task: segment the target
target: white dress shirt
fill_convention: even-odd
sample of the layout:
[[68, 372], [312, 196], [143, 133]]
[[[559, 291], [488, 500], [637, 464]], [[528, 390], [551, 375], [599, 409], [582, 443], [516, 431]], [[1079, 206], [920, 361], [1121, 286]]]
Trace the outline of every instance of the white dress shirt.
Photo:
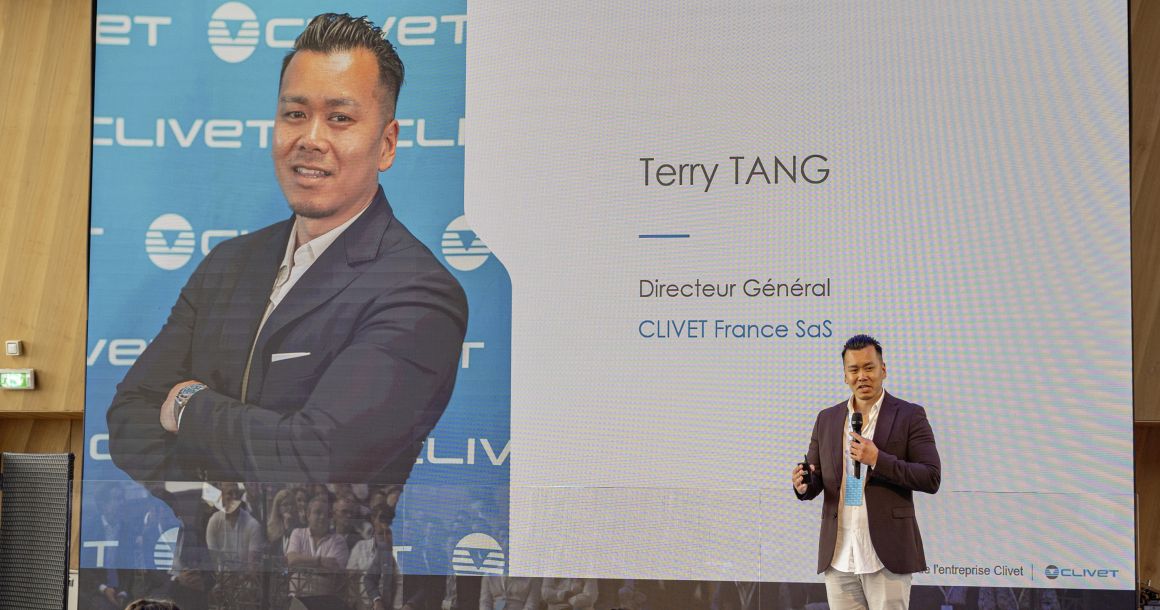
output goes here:
[[[845, 488], [848, 477], [853, 477], [853, 462], [850, 457], [849, 446], [854, 400], [853, 395], [849, 401], [843, 443], [844, 472], [840, 487], [837, 534], [831, 567], [842, 572], [858, 574], [869, 574], [881, 570], [884, 566], [877, 555], [870, 537], [865, 498], [864, 493], [861, 505], [848, 507], [845, 503]], [[861, 436], [873, 440], [878, 414], [885, 395], [884, 390], [865, 416]], [[869, 467], [863, 463], [861, 482], [864, 491], [870, 471]]]

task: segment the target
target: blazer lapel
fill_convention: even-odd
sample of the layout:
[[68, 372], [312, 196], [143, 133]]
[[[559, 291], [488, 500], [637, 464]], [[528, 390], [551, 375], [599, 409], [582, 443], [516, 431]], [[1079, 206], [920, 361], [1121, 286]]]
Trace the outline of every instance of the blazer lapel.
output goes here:
[[897, 400], [887, 392], [884, 392], [884, 398], [878, 415], [874, 433], [874, 444], [880, 448], [884, 446], [890, 437], [897, 413]]
[[386, 231], [393, 219], [393, 214], [380, 186], [375, 198], [362, 216], [344, 231], [338, 238], [311, 266], [295, 284], [271, 314], [263, 328], [255, 346], [249, 384], [251, 396], [257, 397], [268, 362], [267, 344], [290, 323], [301, 318], [332, 299], [355, 280], [363, 272], [362, 263], [376, 259]]
[[219, 381], [226, 385], [220, 389], [232, 396], [239, 396], [247, 358], [261, 319], [269, 302], [270, 293], [293, 225], [291, 221], [285, 221], [262, 242], [255, 244], [246, 256], [231, 262], [232, 268], [221, 274], [221, 278], [228, 278], [235, 285], [219, 289], [224, 294], [230, 294], [223, 311], [215, 311], [213, 315], [222, 323], [221, 336], [228, 338], [229, 345], [237, 349], [226, 350], [221, 357], [229, 359], [224, 363], [218, 362], [221, 371], [237, 371], [236, 376], [231, 374]]
[[847, 407], [846, 403], [841, 403], [833, 409], [834, 413], [830, 425], [836, 433], [829, 435], [831, 440], [828, 449], [831, 460], [831, 480], [837, 481], [836, 485], [840, 487], [844, 471], [845, 465], [844, 448]]

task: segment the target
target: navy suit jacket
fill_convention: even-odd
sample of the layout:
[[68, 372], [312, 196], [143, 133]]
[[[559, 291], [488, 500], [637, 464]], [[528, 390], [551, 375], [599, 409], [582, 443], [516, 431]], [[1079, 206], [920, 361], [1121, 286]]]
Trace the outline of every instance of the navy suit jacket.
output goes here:
[[[280, 302], [254, 340], [293, 226], [293, 218], [220, 244], [209, 253], [182, 290], [164, 327], [122, 380], [107, 414], [110, 453], [116, 465], [138, 481], [177, 480], [197, 481], [404, 483], [423, 442], [444, 411], [452, 391], [467, 322], [467, 300], [458, 282], [395, 217], [381, 189], [365, 212], [319, 257]], [[171, 387], [190, 378], [208, 385], [188, 402], [177, 435], [166, 432], [159, 426], [159, 410]], [[252, 345], [253, 351], [245, 399], [240, 394]]]
[[[937, 493], [941, 479], [941, 464], [932, 430], [923, 407], [907, 402], [885, 393], [877, 418], [873, 441], [880, 451], [875, 469], [863, 465], [862, 476], [866, 478], [864, 496], [871, 540], [878, 557], [887, 569], [898, 574], [918, 572], [927, 568], [912, 496], [914, 491]], [[797, 496], [803, 500], [809, 500], [824, 492], [818, 552], [818, 572], [822, 573], [831, 565], [836, 542], [840, 496], [844, 466], [843, 446], [849, 401], [843, 401], [820, 412], [814, 425], [807, 460], [817, 468], [805, 493]]]

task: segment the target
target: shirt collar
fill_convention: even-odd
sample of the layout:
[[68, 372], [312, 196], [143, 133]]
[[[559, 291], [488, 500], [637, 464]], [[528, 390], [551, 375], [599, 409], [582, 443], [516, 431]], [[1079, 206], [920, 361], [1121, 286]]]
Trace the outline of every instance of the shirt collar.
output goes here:
[[[886, 394], [884, 388], [879, 397], [865, 416], [864, 429], [868, 429], [870, 426], [872, 421], [875, 421]], [[847, 404], [848, 417], [854, 413], [854, 398], [852, 395]]]
[[297, 227], [300, 220], [297, 216], [289, 236], [280, 269], [284, 268], [288, 269], [293, 266], [311, 263], [318, 258], [341, 236], [344, 231], [366, 212], [373, 201], [373, 199], [361, 211], [342, 224], [314, 238], [305, 244], [295, 249], [297, 241]]

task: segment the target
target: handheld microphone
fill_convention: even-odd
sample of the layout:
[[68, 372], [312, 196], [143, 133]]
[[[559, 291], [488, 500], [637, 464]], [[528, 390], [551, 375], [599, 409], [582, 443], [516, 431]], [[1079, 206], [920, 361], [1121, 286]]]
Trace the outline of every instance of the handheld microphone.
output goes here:
[[[852, 414], [851, 425], [854, 432], [860, 435], [862, 431], [863, 421], [862, 413], [856, 412]], [[854, 471], [855, 477], [860, 479], [860, 470], [861, 462], [855, 461]]]

